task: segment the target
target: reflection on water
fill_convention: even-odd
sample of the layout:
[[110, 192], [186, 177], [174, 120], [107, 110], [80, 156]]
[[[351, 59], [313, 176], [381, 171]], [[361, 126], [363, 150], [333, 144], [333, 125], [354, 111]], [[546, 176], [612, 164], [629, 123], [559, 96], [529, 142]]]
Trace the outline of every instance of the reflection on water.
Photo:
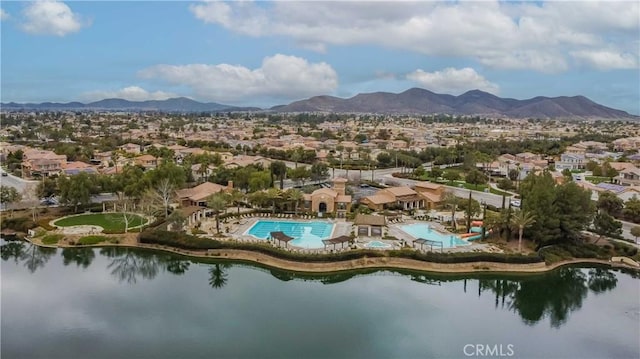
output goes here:
[[56, 254], [57, 250], [56, 248], [51, 248], [39, 247], [30, 243], [21, 241], [12, 241], [3, 243], [0, 248], [1, 250], [1, 258], [5, 261], [12, 260], [18, 263], [23, 263], [28, 270], [32, 273], [39, 269], [44, 267], [51, 257]]
[[[495, 307], [508, 310], [517, 313], [526, 324], [534, 325], [544, 318], [548, 318], [552, 326], [557, 328], [566, 323], [571, 312], [578, 310], [589, 293], [598, 294], [613, 290], [619, 282], [613, 270], [602, 268], [592, 268], [587, 271], [576, 268], [567, 267], [545, 274], [509, 278], [505, 276], [491, 276], [483, 275], [479, 277], [416, 273], [417, 272], [364, 270], [318, 275], [304, 274], [243, 264], [220, 263], [210, 259], [202, 259], [209, 264], [209, 285], [215, 289], [222, 289], [229, 283], [228, 271], [234, 266], [248, 267], [266, 272], [281, 281], [316, 281], [325, 284], [331, 284], [343, 282], [358, 276], [395, 275], [406, 277], [415, 282], [437, 286], [447, 282], [463, 281], [462, 292], [469, 294], [476, 292], [479, 297], [490, 294], [495, 296]], [[61, 257], [65, 266], [75, 263], [77, 267], [86, 269], [91, 265], [98, 250], [100, 255], [109, 258], [107, 269], [119, 282], [134, 284], [139, 280], [153, 280], [161, 271], [176, 275], [184, 275], [190, 268], [192, 261], [175, 255], [145, 250], [137, 250], [120, 247], [109, 247], [100, 249], [82, 248], [66, 248], [61, 251]], [[39, 247], [23, 241], [2, 242], [0, 249], [2, 260], [24, 265], [32, 273], [44, 267], [56, 253], [56, 249]], [[637, 277], [637, 272], [633, 272], [629, 274]]]

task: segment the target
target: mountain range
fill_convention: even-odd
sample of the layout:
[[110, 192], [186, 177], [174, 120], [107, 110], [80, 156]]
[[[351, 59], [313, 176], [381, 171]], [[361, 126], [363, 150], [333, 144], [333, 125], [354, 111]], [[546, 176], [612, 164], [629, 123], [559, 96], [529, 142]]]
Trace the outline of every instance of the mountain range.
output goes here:
[[22, 104], [13, 103], [0, 104], [3, 110], [83, 110], [128, 111], [195, 112], [228, 112], [251, 111], [288, 112], [379, 113], [384, 114], [413, 114], [422, 115], [439, 114], [462, 115], [476, 115], [488, 117], [527, 118], [592, 119], [607, 119], [640, 120], [639, 116], [632, 115], [624, 111], [611, 108], [598, 104], [583, 96], [539, 97], [523, 100], [503, 98], [478, 90], [472, 90], [458, 96], [439, 94], [420, 88], [413, 88], [400, 93], [379, 92], [359, 94], [350, 98], [342, 98], [330, 96], [317, 96], [264, 110], [257, 107], [238, 107], [211, 102], [204, 103], [183, 97], [164, 100], [132, 101], [121, 99], [108, 99], [84, 104], [79, 102], [61, 103], [46, 102], [37, 104], [32, 103]]
[[76, 110], [133, 111], [185, 112], [212, 112], [257, 111], [262, 109], [255, 107], [239, 107], [211, 102], [207, 103], [200, 102], [184, 97], [162, 100], [132, 101], [116, 98], [106, 99], [84, 104], [79, 102], [61, 103], [43, 102], [45, 103], [31, 103], [21, 104], [12, 102], [10, 103], [2, 103], [1, 107], [6, 110], [51, 110], [62, 111], [67, 110], [71, 111]]
[[280, 112], [328, 112], [410, 114], [424, 114], [477, 115], [491, 117], [526, 118], [562, 118], [573, 119], [580, 118], [619, 119], [640, 119], [639, 115], [635, 116], [623, 111], [607, 107], [596, 103], [583, 96], [565, 97], [537, 97], [525, 100], [520, 100], [509, 98], [502, 98], [489, 93], [478, 90], [472, 90], [458, 96], [439, 94], [420, 88], [413, 88], [401, 93], [378, 92], [372, 93], [363, 93], [347, 99], [329, 96], [318, 96], [281, 106], [277, 106], [271, 109]]

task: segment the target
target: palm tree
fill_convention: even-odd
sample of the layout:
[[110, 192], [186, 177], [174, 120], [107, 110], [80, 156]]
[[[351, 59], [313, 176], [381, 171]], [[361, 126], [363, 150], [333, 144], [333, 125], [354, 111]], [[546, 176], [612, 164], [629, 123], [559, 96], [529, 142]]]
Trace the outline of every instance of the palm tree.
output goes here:
[[255, 191], [257, 192], [249, 193], [248, 198], [249, 202], [258, 207], [262, 208], [264, 205], [268, 200], [265, 191]]
[[273, 188], [269, 188], [266, 192], [266, 197], [271, 201], [272, 205], [272, 214], [276, 213], [275, 212], [275, 207], [276, 201], [283, 198], [282, 191], [276, 188], [271, 187]]
[[521, 252], [521, 247], [523, 232], [524, 228], [528, 227], [535, 223], [535, 215], [529, 211], [521, 210], [517, 210], [511, 218], [511, 225], [515, 228], [517, 228], [519, 232], [518, 251]]
[[237, 212], [239, 216], [240, 213], [240, 205], [244, 199], [246, 197], [245, 196], [241, 191], [237, 189], [233, 189], [232, 191], [228, 193], [228, 197], [230, 202], [234, 203], [237, 207]]
[[455, 230], [456, 226], [455, 217], [455, 213], [457, 209], [457, 207], [459, 203], [459, 198], [452, 192], [445, 192], [444, 197], [443, 195], [442, 201], [444, 202], [445, 206], [451, 209], [451, 221], [453, 229]]
[[304, 195], [303, 194], [300, 190], [293, 188], [288, 190], [287, 189], [286, 195], [288, 199], [294, 203], [294, 212], [297, 217], [298, 206], [300, 202], [304, 199]]
[[229, 201], [229, 195], [223, 192], [219, 192], [214, 194], [209, 197], [207, 203], [207, 207], [211, 208], [215, 212], [216, 226], [216, 230], [218, 234], [220, 233], [219, 216], [220, 212], [225, 210]]

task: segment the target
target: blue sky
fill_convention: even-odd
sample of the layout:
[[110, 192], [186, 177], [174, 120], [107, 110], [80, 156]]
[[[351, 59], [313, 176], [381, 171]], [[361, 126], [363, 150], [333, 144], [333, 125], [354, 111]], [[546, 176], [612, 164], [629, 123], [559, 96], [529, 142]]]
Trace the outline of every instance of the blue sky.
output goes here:
[[388, 91], [396, 93], [415, 86], [456, 95], [472, 89], [481, 89], [501, 96], [522, 99], [538, 96], [584, 95], [599, 103], [640, 115], [640, 6], [637, 1], [617, 2], [372, 2], [341, 1], [323, 2], [190, 2], [184, 1], [92, 2], [70, 1], [3, 2], [1, 7], [1, 102], [90, 101], [111, 97], [141, 100], [186, 96], [197, 100], [236, 105], [272, 106], [316, 95], [352, 96], [360, 92]]

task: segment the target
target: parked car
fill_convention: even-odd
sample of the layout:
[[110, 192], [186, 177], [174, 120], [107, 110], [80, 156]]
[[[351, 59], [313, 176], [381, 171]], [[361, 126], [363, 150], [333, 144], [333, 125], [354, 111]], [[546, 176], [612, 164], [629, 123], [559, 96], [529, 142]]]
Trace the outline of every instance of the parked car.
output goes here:
[[510, 203], [512, 207], [517, 207], [518, 209], [521, 205], [521, 201], [519, 200], [511, 200]]

